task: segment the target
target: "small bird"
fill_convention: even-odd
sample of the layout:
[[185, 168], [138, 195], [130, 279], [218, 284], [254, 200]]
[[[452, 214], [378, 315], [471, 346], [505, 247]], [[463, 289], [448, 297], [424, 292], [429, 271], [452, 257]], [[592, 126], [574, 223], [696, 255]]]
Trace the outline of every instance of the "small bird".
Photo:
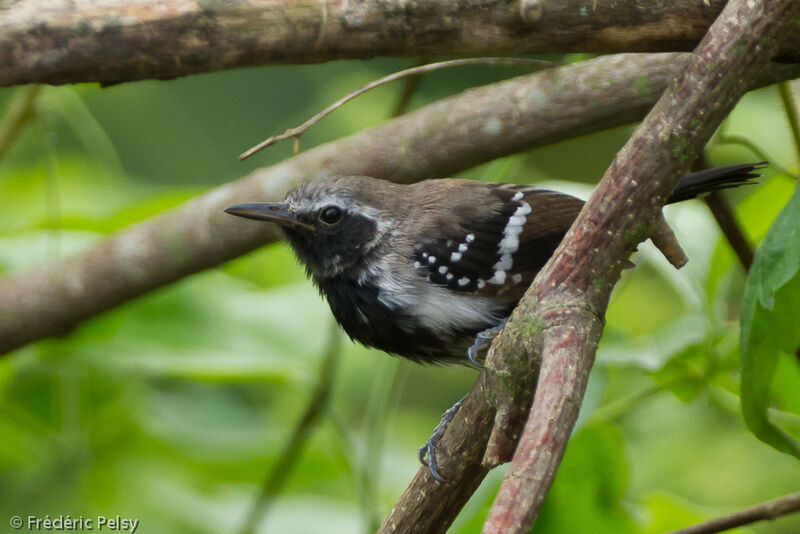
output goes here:
[[[283, 203], [246, 203], [226, 208], [228, 214], [278, 224], [311, 278], [330, 305], [333, 315], [350, 338], [363, 344], [419, 362], [453, 362], [477, 364], [477, 354], [498, 333], [539, 270], [551, 257], [585, 202], [567, 194], [531, 186], [479, 182], [459, 179], [436, 179], [401, 185], [365, 176], [329, 176], [303, 184], [288, 193]], [[764, 162], [721, 167], [684, 175], [667, 202], [672, 203], [694, 198], [710, 191], [751, 183]], [[420, 459], [441, 482], [434, 456], [436, 442], [460, 405], [460, 400], [443, 418], [430, 440], [420, 450]]]

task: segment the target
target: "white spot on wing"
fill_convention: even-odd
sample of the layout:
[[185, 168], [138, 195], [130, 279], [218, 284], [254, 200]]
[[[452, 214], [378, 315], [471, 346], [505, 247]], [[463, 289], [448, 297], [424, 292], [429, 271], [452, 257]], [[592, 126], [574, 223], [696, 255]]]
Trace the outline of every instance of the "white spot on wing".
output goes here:
[[493, 269], [498, 270], [506, 271], [510, 270], [513, 264], [511, 254], [503, 254], [500, 260], [493, 267]]
[[490, 283], [496, 285], [501, 285], [505, 283], [506, 276], [506, 272], [501, 270], [496, 270], [492, 278], [487, 281]]
[[466, 252], [467, 248], [468, 250], [468, 245], [465, 243], [461, 243], [458, 248], [459, 252]]
[[520, 227], [524, 225], [526, 221], [526, 217], [523, 215], [519, 215], [515, 214], [510, 217], [507, 223], [507, 227], [518, 226]]
[[431, 255], [431, 256], [428, 257], [428, 263], [432, 265], [433, 264], [436, 262], [436, 257]]
[[469, 278], [465, 277], [463, 277], [458, 280], [458, 285], [462, 287], [466, 286], [470, 281]]
[[519, 241], [517, 235], [508, 235], [503, 238], [499, 245], [498, 252], [500, 254], [514, 254], [518, 250], [519, 246]]
[[468, 233], [465, 239], [467, 243], [470, 243], [474, 241], [475, 239], [475, 238], [474, 234], [470, 233], [469, 235]]
[[440, 274], [444, 274], [447, 273], [448, 269], [447, 266], [443, 265], [441, 266], [440, 266], [438, 270]]
[[[526, 222], [526, 215], [531, 212], [531, 208], [527, 203], [523, 202], [509, 218], [503, 232], [503, 237], [498, 246], [498, 254], [501, 255], [500, 259], [493, 267], [495, 270], [494, 276], [488, 282], [499, 285], [505, 283], [505, 272], [510, 270], [513, 265], [513, 255], [519, 248], [519, 235], [523, 232], [523, 227]], [[519, 195], [521, 199], [522, 193], [518, 192], [515, 196]]]
[[514, 201], [518, 201], [522, 199], [524, 195], [523, 196], [523, 192], [519, 191], [512, 197], [513, 202]]
[[451, 259], [450, 257], [451, 262], [457, 262], [461, 259], [462, 255], [462, 253], [458, 252], [455, 252], [451, 253]]

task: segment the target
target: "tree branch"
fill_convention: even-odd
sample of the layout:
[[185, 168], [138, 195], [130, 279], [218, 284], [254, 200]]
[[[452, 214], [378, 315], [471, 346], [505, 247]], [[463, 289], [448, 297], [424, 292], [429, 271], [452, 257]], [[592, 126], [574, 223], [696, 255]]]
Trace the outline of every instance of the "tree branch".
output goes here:
[[[555, 475], [577, 416], [598, 342], [611, 289], [619, 277], [623, 263], [639, 242], [648, 236], [660, 215], [660, 210], [677, 181], [745, 91], [744, 81], [764, 68], [786, 28], [786, 22], [800, 13], [800, 5], [792, 0], [777, 0], [766, 3], [735, 0], [729, 2], [693, 55], [615, 159], [553, 257], [540, 272], [512, 316], [502, 336], [513, 336], [524, 328], [542, 350], [540, 375], [529, 417], [507, 473], [484, 526], [483, 533], [520, 533], [529, 531]], [[509, 358], [493, 346], [487, 359]], [[493, 433], [505, 434], [508, 430], [496, 424]], [[496, 407], [502, 425], [502, 413], [509, 408]]]
[[762, 520], [771, 520], [800, 510], [800, 492], [780, 497], [739, 511], [726, 516], [717, 518], [684, 528], [673, 531], [667, 534], [713, 534]]
[[[99, 82], [104, 85], [151, 78], [166, 79], [192, 74], [267, 64], [320, 62], [338, 59], [382, 56], [468, 56], [566, 52], [631, 52], [690, 51], [723, 7], [724, 0], [641, 0], [635, 3], [606, 0], [523, 0], [511, 2], [501, 0], [386, 2], [375, 0], [328, 0], [293, 2], [270, 0], [183, 1], [177, 0], [153, 0], [131, 3], [122, 0], [63, 2], [23, 0], [0, 6], [0, 85]], [[792, 37], [780, 51], [783, 59], [797, 61], [800, 56], [800, 21], [792, 21], [787, 31]]]
[[[513, 318], [493, 344], [483, 373], [439, 443], [441, 470], [449, 484], [436, 484], [425, 467], [421, 468], [382, 525], [380, 533], [444, 533], [489, 468], [509, 459], [528, 412], [537, 379], [541, 389], [549, 394], [546, 400], [561, 406], [576, 417], [579, 403], [578, 397], [584, 387], [591, 359], [582, 360], [576, 365], [560, 364], [583, 354], [576, 351], [571, 355], [569, 351], [583, 335], [586, 344], [580, 348], [594, 355], [594, 344], [587, 340], [599, 338], [604, 300], [608, 297], [616, 277], [602, 275], [610, 270], [620, 271], [622, 261], [647, 233], [646, 216], [639, 222], [631, 218], [628, 197], [642, 210], [656, 210], [651, 203], [650, 190], [656, 185], [663, 191], [671, 192], [681, 172], [675, 171], [674, 177], [662, 181], [644, 182], [649, 189], [636, 192], [637, 182], [629, 179], [626, 188], [616, 192], [612, 180], [605, 179], [605, 194], [618, 204], [612, 213], [602, 212], [602, 227], [591, 229], [588, 212], [583, 213], [580, 235], [566, 238], [573, 246], [583, 242], [586, 253], [569, 250], [552, 274], [536, 285], [542, 290], [552, 287], [560, 289], [573, 270], [586, 278], [580, 283], [576, 283], [575, 298], [598, 292], [596, 311], [563, 303], [546, 302], [541, 308], [530, 298], [525, 299], [514, 315], [530, 319], [520, 321]], [[629, 249], [627, 253], [615, 252], [601, 256], [589, 237], [605, 240], [613, 238]], [[563, 384], [572, 402], [565, 402], [548, 387], [559, 383]], [[569, 431], [565, 428], [559, 445], [541, 452], [561, 455]], [[553, 363], [538, 377], [542, 354]], [[490, 432], [486, 421], [494, 415], [494, 430]], [[626, 224], [622, 230], [614, 231], [615, 220]], [[654, 169], [645, 170], [659, 176], [657, 162]], [[711, 102], [720, 95], [712, 92], [708, 97]], [[554, 434], [546, 437], [554, 442], [560, 437]], [[557, 463], [556, 459], [548, 476], [552, 477]], [[702, 134], [708, 136], [713, 129], [709, 126]], [[483, 446], [488, 433], [490, 439], [487, 447]], [[646, 159], [646, 153], [640, 153], [637, 159]], [[547, 344], [540, 336], [548, 333]], [[603, 203], [603, 211], [613, 205]], [[569, 384], [565, 384], [565, 374], [569, 374]], [[543, 496], [551, 479], [545, 482]], [[555, 68], [552, 75], [564, 71]], [[617, 263], [608, 260], [619, 257]], [[606, 79], [612, 81], [615, 74]]]
[[[351, 136], [318, 147], [213, 190], [181, 206], [119, 232], [80, 255], [31, 272], [0, 278], [0, 354], [41, 338], [66, 334], [83, 320], [194, 273], [222, 263], [280, 238], [273, 225], [254, 225], [225, 215], [222, 210], [235, 202], [280, 200], [295, 184], [322, 174], [363, 174], [403, 182], [445, 176], [498, 157], [637, 120], [644, 115], [687, 56], [679, 54], [610, 56], [541, 72], [465, 92]], [[779, 65], [756, 83], [762, 85], [799, 76], [798, 66]]]

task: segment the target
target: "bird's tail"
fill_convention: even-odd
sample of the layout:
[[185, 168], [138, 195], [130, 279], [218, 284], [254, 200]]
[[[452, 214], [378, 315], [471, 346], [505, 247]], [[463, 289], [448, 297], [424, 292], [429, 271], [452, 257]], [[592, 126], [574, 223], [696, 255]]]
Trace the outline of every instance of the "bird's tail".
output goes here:
[[708, 169], [682, 176], [676, 188], [667, 200], [668, 204], [691, 199], [716, 190], [736, 187], [749, 184], [755, 184], [754, 180], [761, 175], [757, 171], [766, 166], [767, 162], [732, 165]]

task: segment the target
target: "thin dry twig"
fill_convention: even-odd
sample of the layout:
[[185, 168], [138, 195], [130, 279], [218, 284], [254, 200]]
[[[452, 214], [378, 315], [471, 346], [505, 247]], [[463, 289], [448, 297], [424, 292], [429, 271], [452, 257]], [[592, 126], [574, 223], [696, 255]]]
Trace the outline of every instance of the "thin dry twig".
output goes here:
[[2, 124], [0, 124], [0, 161], [4, 158], [14, 141], [27, 123], [33, 117], [36, 99], [41, 88], [39, 84], [32, 84], [22, 88], [17, 91]]
[[769, 520], [800, 511], [800, 491], [755, 505], [728, 515], [706, 521], [687, 527], [669, 532], [668, 534], [712, 534], [764, 520]]
[[323, 414], [330, 397], [341, 348], [341, 335], [337, 324], [331, 320], [331, 327], [325, 355], [321, 364], [319, 376], [314, 391], [303, 415], [298, 422], [277, 461], [274, 467], [267, 476], [262, 484], [258, 495], [244, 523], [242, 530], [242, 534], [251, 534], [255, 532], [259, 522], [282, 489], [298, 460], [320, 418]]
[[445, 61], [414, 67], [393, 73], [376, 80], [334, 102], [307, 120], [299, 126], [287, 129], [284, 133], [269, 137], [246, 151], [239, 156], [240, 161], [246, 159], [259, 151], [276, 143], [291, 138], [295, 138], [295, 153], [299, 152], [299, 138], [303, 133], [320, 120], [346, 103], [371, 90], [378, 87], [406, 77], [417, 76], [425, 73], [448, 68], [476, 65], [525, 66], [532, 66], [538, 69], [551, 68], [561, 65], [561, 63], [527, 58], [511, 58], [495, 57], [493, 58], [471, 58]]

